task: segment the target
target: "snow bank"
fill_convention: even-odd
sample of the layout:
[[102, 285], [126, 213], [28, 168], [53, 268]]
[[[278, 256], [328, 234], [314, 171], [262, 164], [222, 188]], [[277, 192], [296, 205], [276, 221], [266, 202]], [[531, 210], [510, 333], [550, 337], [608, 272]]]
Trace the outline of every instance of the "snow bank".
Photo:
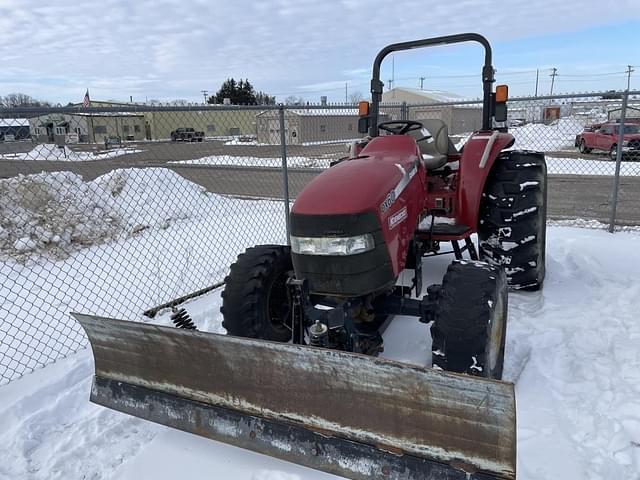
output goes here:
[[572, 151], [575, 147], [575, 136], [584, 130], [584, 123], [573, 117], [566, 117], [558, 120], [548, 125], [542, 124], [529, 124], [519, 127], [510, 127], [509, 132], [516, 138], [514, 148], [519, 149], [525, 149], [541, 151], [553, 151], [570, 149]]
[[148, 228], [166, 228], [174, 222], [198, 217], [206, 213], [212, 206], [210, 200], [217, 196], [206, 193], [204, 188], [183, 178], [172, 170], [160, 168], [146, 168], [142, 169], [117, 169], [98, 178], [93, 182], [103, 191], [108, 192], [111, 198], [111, 203], [114, 209], [122, 219], [126, 233], [136, 233]]
[[[214, 155], [191, 160], [177, 161], [173, 161], [168, 163], [183, 164], [208, 165], [224, 165], [250, 167], [259, 167], [282, 168], [282, 158], [276, 158], [244, 156]], [[291, 156], [287, 157], [288, 166], [291, 167], [321, 169], [329, 168], [330, 162], [335, 159], [335, 155], [326, 155], [321, 158], [314, 158], [299, 156]]]
[[[640, 308], [640, 253], [637, 248], [638, 235], [552, 226], [548, 231], [546, 284], [542, 292], [516, 292], [510, 293], [505, 372], [505, 379], [515, 382], [518, 414], [518, 478], [522, 480], [584, 480], [635, 479], [640, 469], [640, 354], [640, 326], [636, 313]], [[145, 422], [95, 406], [88, 401], [92, 367], [90, 352], [85, 351], [0, 388], [0, 441], [3, 446], [0, 478], [22, 479], [83, 478], [134, 480], [140, 478], [196, 480], [215, 472], [216, 477], [243, 480], [327, 480], [335, 477]], [[421, 365], [430, 363], [428, 326], [408, 317], [396, 317], [385, 334], [385, 357]], [[200, 330], [222, 332], [219, 290], [186, 304]], [[435, 257], [424, 270], [424, 284], [439, 282], [451, 258]], [[111, 291], [128, 287], [108, 280], [95, 286], [98, 292], [105, 284]], [[133, 238], [119, 248], [132, 248], [137, 243]], [[103, 270], [93, 271], [94, 279], [107, 273]], [[161, 246], [164, 232], [160, 231], [156, 242]], [[166, 313], [156, 321], [167, 324]], [[57, 263], [71, 265], [72, 259]]]
[[[615, 162], [590, 158], [562, 158], [547, 156], [548, 174], [590, 175], [613, 176], [615, 172]], [[189, 160], [168, 162], [174, 164], [209, 165], [224, 165], [246, 167], [258, 167], [281, 168], [282, 163], [280, 158], [249, 157], [218, 155]], [[320, 158], [314, 158], [298, 156], [288, 157], [288, 167], [293, 168], [300, 168], [323, 169], [329, 168], [330, 162], [336, 159], [335, 155], [328, 154]], [[635, 176], [640, 175], [640, 162], [626, 161], [621, 163], [621, 176]]]
[[151, 228], [167, 229], [174, 222], [201, 217], [226, 200], [211, 194], [207, 194], [203, 188], [186, 180], [172, 170], [159, 168], [123, 169], [115, 170], [90, 182], [84, 182], [81, 176], [70, 172], [43, 173], [0, 180], [0, 260], [11, 258], [21, 260], [41, 255], [57, 258], [64, 258], [72, 252], [85, 247], [119, 238], [125, 238]]
[[68, 172], [54, 172], [15, 177], [0, 180], [0, 260], [9, 258], [24, 259], [34, 254], [46, 254], [58, 258], [64, 257], [71, 251], [115, 238], [121, 230], [122, 220], [108, 192], [99, 185], [91, 182], [84, 182], [81, 176]]
[[[259, 145], [255, 137], [256, 136], [232, 136], [230, 140], [225, 141], [224, 145]], [[214, 139], [220, 140], [224, 140], [224, 138], [218, 138], [214, 137]]]
[[128, 147], [104, 151], [98, 153], [84, 152], [77, 152], [66, 146], [60, 147], [54, 144], [39, 144], [30, 151], [25, 153], [0, 155], [0, 159], [17, 160], [56, 161], [81, 161], [100, 160], [112, 158], [128, 154], [138, 153], [143, 151]]

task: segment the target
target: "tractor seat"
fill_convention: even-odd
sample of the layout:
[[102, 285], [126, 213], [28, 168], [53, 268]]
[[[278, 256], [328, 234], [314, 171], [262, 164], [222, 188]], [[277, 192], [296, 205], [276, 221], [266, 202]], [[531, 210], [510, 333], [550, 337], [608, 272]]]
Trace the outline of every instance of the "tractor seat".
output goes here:
[[427, 119], [420, 120], [424, 127], [419, 130], [414, 130], [407, 133], [415, 139], [422, 155], [422, 161], [426, 170], [434, 170], [444, 166], [447, 162], [449, 153], [456, 153], [456, 150], [449, 138], [447, 125], [441, 119]]

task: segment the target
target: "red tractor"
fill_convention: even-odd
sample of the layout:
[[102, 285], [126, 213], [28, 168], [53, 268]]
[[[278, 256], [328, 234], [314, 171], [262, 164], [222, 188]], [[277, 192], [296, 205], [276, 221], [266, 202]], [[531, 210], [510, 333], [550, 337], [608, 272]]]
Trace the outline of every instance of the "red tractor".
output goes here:
[[[290, 214], [290, 245], [258, 245], [239, 255], [226, 279], [222, 310], [226, 335], [76, 314], [91, 340], [96, 368], [91, 401], [149, 420], [349, 478], [456, 479], [515, 479], [516, 459], [515, 398], [512, 384], [501, 382], [506, 336], [508, 287], [533, 290], [542, 287], [545, 271], [546, 167], [543, 153], [509, 150], [515, 139], [501, 126], [506, 119], [506, 86], [493, 91], [494, 73], [489, 42], [479, 34], [462, 34], [389, 45], [375, 57], [370, 104], [361, 104], [360, 130], [369, 135], [353, 146], [349, 156], [314, 178], [297, 197]], [[467, 41], [479, 42], [486, 50], [483, 71], [483, 125], [458, 152], [448, 137], [446, 124], [439, 120], [400, 120], [378, 123], [381, 96], [380, 65], [390, 52]], [[383, 350], [382, 333], [394, 315], [412, 315], [431, 327], [433, 369], [373, 357]], [[423, 296], [422, 273], [424, 257], [442, 254], [441, 245], [451, 243], [454, 257], [440, 285], [429, 286]], [[399, 283], [404, 271], [411, 272], [411, 285]], [[193, 327], [180, 313], [180, 326]], [[478, 250], [471, 238], [477, 233]]]
[[[311, 181], [296, 198], [290, 217], [290, 246], [266, 245], [253, 247], [239, 256], [226, 280], [223, 296], [224, 326], [231, 335], [297, 343], [376, 355], [383, 348], [381, 335], [391, 315], [412, 315], [431, 325], [433, 364], [442, 369], [501, 379], [503, 365], [507, 304], [507, 284], [513, 288], [533, 290], [541, 288], [545, 276], [546, 167], [543, 153], [511, 150], [515, 137], [493, 124], [506, 120], [506, 85], [492, 92], [493, 70], [489, 45], [483, 37], [470, 34], [457, 37], [454, 41], [476, 40], [485, 46], [483, 130], [474, 133], [459, 152], [452, 143], [443, 120], [395, 120], [378, 124], [379, 106], [383, 85], [379, 78], [380, 64], [386, 55], [394, 51], [444, 43], [441, 39], [401, 43], [384, 48], [374, 61], [371, 105], [361, 103], [360, 129], [370, 134], [352, 147], [349, 157], [340, 161]], [[450, 265], [441, 285], [430, 286], [422, 297], [422, 258], [440, 254], [441, 244], [450, 242], [456, 260]], [[412, 286], [397, 285], [403, 271], [412, 271]], [[478, 236], [479, 252], [472, 241], [473, 234]]]

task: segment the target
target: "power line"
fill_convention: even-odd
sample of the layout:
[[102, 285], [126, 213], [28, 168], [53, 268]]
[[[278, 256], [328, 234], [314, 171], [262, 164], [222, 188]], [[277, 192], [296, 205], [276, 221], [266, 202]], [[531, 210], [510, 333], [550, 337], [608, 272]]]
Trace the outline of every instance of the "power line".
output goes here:
[[612, 76], [621, 75], [627, 73], [626, 71], [622, 72], [608, 72], [600, 73], [578, 74], [563, 74], [562, 77], [581, 78], [607, 76]]

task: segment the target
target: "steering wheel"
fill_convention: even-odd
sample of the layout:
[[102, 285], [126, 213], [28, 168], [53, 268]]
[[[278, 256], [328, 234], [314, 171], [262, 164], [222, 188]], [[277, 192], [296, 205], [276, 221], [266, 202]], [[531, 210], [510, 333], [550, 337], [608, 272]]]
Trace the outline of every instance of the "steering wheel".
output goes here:
[[380, 123], [378, 126], [379, 129], [386, 131], [394, 135], [401, 135], [405, 134], [410, 131], [418, 130], [424, 127], [421, 122], [410, 120], [398, 120], [396, 121], [389, 121]]

